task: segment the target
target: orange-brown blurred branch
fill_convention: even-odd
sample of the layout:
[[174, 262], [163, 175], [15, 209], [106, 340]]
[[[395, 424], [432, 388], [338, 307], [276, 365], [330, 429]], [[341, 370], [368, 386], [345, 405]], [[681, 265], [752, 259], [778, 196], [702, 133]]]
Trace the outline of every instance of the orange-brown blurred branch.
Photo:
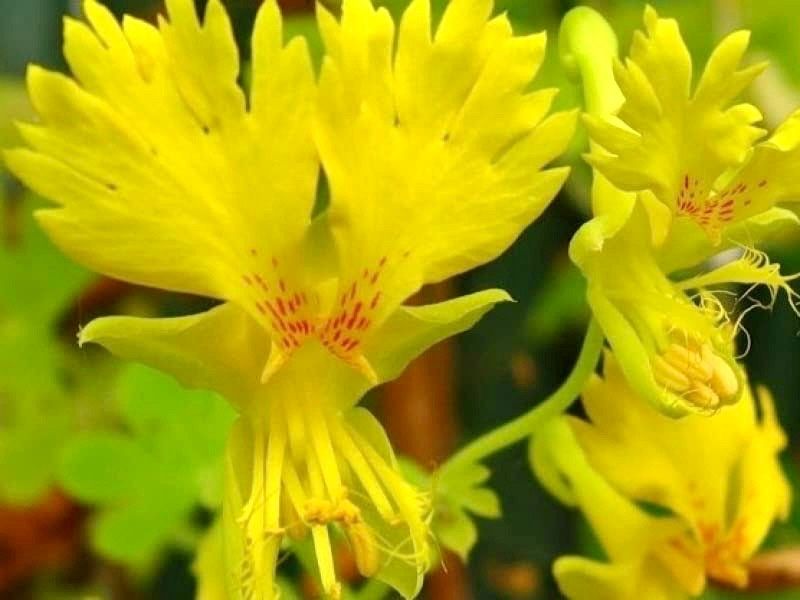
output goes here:
[[84, 511], [60, 493], [52, 492], [37, 505], [23, 508], [16, 508], [0, 506], [0, 597], [15, 597], [11, 591], [15, 586], [42, 570], [67, 566], [75, 560], [80, 551]]
[[[402, 376], [384, 387], [381, 396], [381, 410], [384, 425], [397, 450], [402, 453], [413, 458], [425, 467], [434, 467], [443, 461], [454, 449], [457, 433], [454, 361], [454, 343], [450, 340], [446, 340], [432, 348], [422, 356], [410, 364]], [[465, 566], [452, 554], [446, 553], [443, 558], [444, 568], [438, 569], [429, 576], [426, 586], [426, 593], [429, 598], [437, 600], [466, 600], [469, 596]], [[441, 301], [451, 297], [453, 290], [452, 283], [448, 282], [423, 289], [414, 299], [416, 303], [429, 303]]]
[[796, 589], [800, 592], [800, 547], [789, 547], [781, 549], [762, 553], [753, 558], [748, 565], [749, 577], [748, 591], [759, 592], [776, 592], [791, 589]]

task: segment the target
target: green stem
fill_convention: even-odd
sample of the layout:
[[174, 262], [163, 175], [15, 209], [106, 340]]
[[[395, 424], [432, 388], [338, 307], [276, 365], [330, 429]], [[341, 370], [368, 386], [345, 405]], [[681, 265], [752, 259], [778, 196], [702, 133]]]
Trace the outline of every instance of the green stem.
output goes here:
[[596, 11], [588, 7], [580, 6], [569, 11], [563, 18], [559, 33], [559, 52], [562, 66], [568, 75], [582, 83], [586, 113], [602, 115], [613, 114], [623, 102], [624, 98], [614, 78], [613, 67], [618, 51], [616, 35], [607, 21]]
[[603, 348], [604, 336], [597, 322], [593, 319], [589, 324], [579, 356], [573, 370], [561, 386], [548, 398], [523, 415], [485, 434], [467, 445], [451, 457], [441, 468], [442, 474], [455, 472], [464, 467], [481, 461], [487, 457], [513, 444], [530, 437], [543, 424], [563, 413], [581, 393], [586, 383], [594, 371]]

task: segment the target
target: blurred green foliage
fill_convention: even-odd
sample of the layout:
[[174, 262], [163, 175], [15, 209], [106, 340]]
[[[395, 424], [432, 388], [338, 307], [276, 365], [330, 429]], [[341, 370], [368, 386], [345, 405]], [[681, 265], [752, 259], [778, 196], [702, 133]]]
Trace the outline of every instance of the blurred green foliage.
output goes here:
[[81, 363], [76, 358], [73, 350], [58, 337], [57, 326], [63, 311], [90, 279], [89, 274], [68, 261], [54, 248], [34, 222], [29, 204], [7, 202], [3, 229], [5, 238], [0, 256], [0, 281], [14, 283], [0, 287], [0, 435], [0, 497], [11, 503], [23, 504], [35, 501], [51, 487], [56, 462], [64, 441], [79, 427], [83, 409], [93, 401], [78, 390], [85, 379]]
[[108, 557], [137, 566], [150, 562], [168, 542], [187, 542], [192, 549], [198, 538], [189, 519], [197, 505], [215, 511], [221, 504], [222, 458], [227, 433], [234, 419], [233, 409], [223, 400], [213, 393], [183, 390], [172, 378], [137, 364], [125, 370], [116, 385], [121, 420], [124, 427], [123, 431], [92, 431], [73, 438], [65, 449], [59, 471], [59, 479], [65, 490], [81, 501], [97, 507], [98, 511], [92, 532], [92, 540], [97, 550]]

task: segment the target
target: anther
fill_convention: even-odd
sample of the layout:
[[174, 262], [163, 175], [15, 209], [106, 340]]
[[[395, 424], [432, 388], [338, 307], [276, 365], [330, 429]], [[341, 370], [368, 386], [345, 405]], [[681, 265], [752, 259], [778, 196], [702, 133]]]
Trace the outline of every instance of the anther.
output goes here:
[[673, 392], [681, 394], [692, 403], [704, 408], [714, 408], [734, 398], [739, 389], [739, 383], [734, 370], [725, 360], [716, 353], [709, 343], [700, 344], [690, 339], [685, 345], [672, 342], [662, 354], [651, 357], [651, 364], [654, 377], [658, 383]]
[[695, 382], [693, 388], [686, 394], [686, 398], [693, 404], [702, 408], [714, 409], [720, 406], [720, 397], [708, 386], [699, 382]]
[[345, 527], [346, 533], [352, 547], [353, 553], [358, 571], [363, 576], [367, 578], [372, 577], [378, 570], [380, 566], [380, 553], [373, 534], [365, 523], [360, 522]]
[[663, 355], [664, 359], [677, 369], [682, 370], [691, 379], [703, 381], [707, 381], [711, 378], [713, 370], [711, 365], [704, 363], [704, 357], [698, 352], [690, 349], [685, 346], [673, 343], [671, 344]]
[[687, 376], [661, 356], [656, 355], [651, 358], [651, 363], [656, 381], [663, 386], [675, 392], [680, 393], [687, 391], [691, 386], [691, 382]]
[[709, 356], [705, 357], [706, 362], [713, 367], [712, 375], [708, 383], [711, 388], [725, 401], [733, 398], [739, 390], [739, 383], [735, 372], [726, 361], [709, 349]]

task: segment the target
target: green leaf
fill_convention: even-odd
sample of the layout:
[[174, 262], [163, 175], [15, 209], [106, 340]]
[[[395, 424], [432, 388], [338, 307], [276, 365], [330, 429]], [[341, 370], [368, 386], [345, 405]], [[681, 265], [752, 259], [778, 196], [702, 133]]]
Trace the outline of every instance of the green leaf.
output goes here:
[[449, 507], [439, 511], [435, 518], [435, 534], [441, 545], [456, 553], [463, 561], [467, 562], [469, 554], [478, 539], [477, 528], [471, 519], [463, 509]]
[[146, 469], [147, 457], [143, 450], [130, 437], [110, 432], [88, 433], [73, 439], [64, 454], [60, 471], [61, 483], [70, 494], [86, 502], [97, 504], [120, 502], [129, 497], [137, 494], [138, 482], [149, 475]]
[[465, 491], [461, 499], [461, 503], [466, 510], [479, 516], [487, 518], [499, 518], [501, 515], [501, 511], [499, 499], [493, 491], [485, 488], [472, 488]]
[[[155, 554], [175, 533], [178, 528], [187, 518], [193, 505], [193, 497], [186, 489], [182, 495], [179, 490], [172, 490], [157, 498], [147, 498], [119, 509], [103, 512], [94, 524], [92, 531], [92, 542], [97, 551], [114, 560], [134, 565], [143, 564], [151, 560]], [[158, 502], [157, 506], [152, 506], [154, 501]]]
[[98, 517], [92, 529], [93, 546], [101, 553], [115, 560], [138, 566], [150, 561], [158, 551], [177, 539], [187, 526], [195, 506], [203, 504], [213, 509], [221, 504], [222, 460], [226, 438], [234, 417], [233, 409], [214, 393], [184, 390], [170, 377], [145, 367], [136, 365], [127, 369], [119, 379], [116, 390], [126, 431], [87, 434], [73, 440], [69, 445], [59, 472], [62, 485], [77, 498], [98, 508]]
[[52, 484], [63, 443], [78, 429], [78, 414], [71, 395], [76, 389], [66, 387], [68, 379], [77, 380], [66, 346], [58, 337], [56, 325], [66, 307], [89, 280], [89, 274], [68, 262], [49, 242], [35, 224], [29, 210], [34, 200], [30, 199], [11, 208], [3, 204], [0, 219], [0, 278], [4, 283], [0, 288], [0, 420], [0, 499], [15, 504], [31, 504], [40, 498]]
[[474, 515], [491, 519], [499, 518], [501, 514], [500, 501], [495, 492], [484, 486], [491, 474], [488, 468], [480, 464], [470, 464], [453, 471], [447, 471], [442, 474], [429, 474], [418, 465], [407, 458], [402, 458], [398, 461], [404, 475], [413, 483], [422, 489], [431, 489], [433, 493], [433, 513], [432, 528], [435, 537], [442, 546], [454, 552], [466, 563], [470, 552], [478, 538], [478, 530], [473, 520]]
[[66, 439], [71, 433], [74, 417], [67, 400], [55, 393], [40, 397], [32, 393], [15, 397], [9, 404], [9, 419], [0, 431], [0, 496], [6, 502], [17, 505], [29, 505], [37, 501], [50, 487], [61, 449], [61, 440]]

